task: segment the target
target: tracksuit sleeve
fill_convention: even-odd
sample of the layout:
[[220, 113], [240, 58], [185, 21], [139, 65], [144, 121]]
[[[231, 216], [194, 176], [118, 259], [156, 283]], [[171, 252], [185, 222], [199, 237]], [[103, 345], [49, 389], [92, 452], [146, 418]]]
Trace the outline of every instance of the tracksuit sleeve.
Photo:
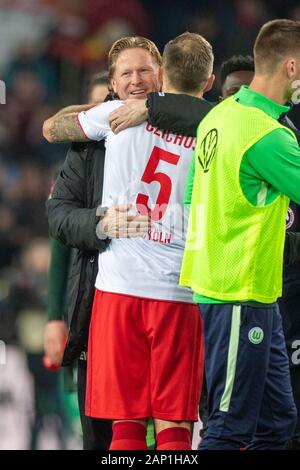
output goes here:
[[183, 201], [185, 206], [190, 206], [192, 197], [194, 179], [195, 169], [195, 154], [194, 152], [192, 159], [189, 170], [187, 175], [184, 193], [184, 201]]
[[294, 140], [289, 131], [280, 128], [272, 131], [251, 147], [247, 152], [247, 157], [249, 162], [262, 178], [265, 181], [282, 193], [288, 196], [295, 203], [300, 204], [300, 149], [296, 140]]
[[[96, 235], [96, 226], [98, 219], [96, 215], [96, 208], [86, 208], [86, 191], [87, 183], [85, 174], [86, 170], [85, 166], [86, 162], [84, 155], [87, 150], [83, 150], [79, 145], [73, 144], [68, 153], [66, 159], [55, 184], [53, 192], [46, 204], [50, 233], [50, 235], [58, 240], [62, 243], [83, 250], [96, 250], [105, 251], [109, 240], [99, 240]], [[99, 184], [103, 184], [100, 180]]]
[[199, 123], [212, 108], [214, 106], [206, 100], [182, 94], [162, 93], [150, 93], [147, 95], [148, 119], [150, 125], [182, 135], [195, 136], [196, 134]]
[[47, 305], [48, 321], [57, 320], [63, 320], [63, 315], [69, 268], [71, 248], [62, 244], [51, 237], [50, 241], [51, 257], [50, 267], [48, 277], [48, 300]]

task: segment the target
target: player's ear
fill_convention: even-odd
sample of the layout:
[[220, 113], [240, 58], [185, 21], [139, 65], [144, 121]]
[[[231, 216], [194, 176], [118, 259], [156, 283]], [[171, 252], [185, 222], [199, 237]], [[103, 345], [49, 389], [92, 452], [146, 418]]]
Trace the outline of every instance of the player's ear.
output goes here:
[[203, 90], [203, 93], [210, 91], [213, 85], [215, 79], [215, 75], [213, 73], [208, 79], [206, 84]]
[[110, 82], [112, 88], [115, 94], [117, 94], [117, 92], [116, 81], [113, 77]]

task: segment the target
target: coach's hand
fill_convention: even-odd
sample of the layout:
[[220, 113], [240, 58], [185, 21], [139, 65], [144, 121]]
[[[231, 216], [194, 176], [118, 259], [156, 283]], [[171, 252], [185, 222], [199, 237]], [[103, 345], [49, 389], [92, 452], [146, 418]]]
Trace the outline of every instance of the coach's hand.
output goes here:
[[102, 239], [107, 237], [110, 238], [125, 238], [140, 237], [146, 234], [150, 228], [151, 224], [149, 217], [130, 213], [131, 204], [124, 204], [110, 207], [103, 215], [97, 225], [96, 230], [98, 238]]
[[48, 322], [45, 329], [44, 340], [44, 346], [45, 354], [51, 363], [60, 366], [61, 364], [64, 351], [65, 341], [68, 335], [68, 330], [67, 326], [65, 322], [61, 320], [54, 320]]
[[138, 125], [147, 120], [147, 114], [146, 99], [129, 99], [124, 101], [124, 105], [111, 112], [109, 116], [109, 123], [112, 130], [117, 135], [121, 130]]

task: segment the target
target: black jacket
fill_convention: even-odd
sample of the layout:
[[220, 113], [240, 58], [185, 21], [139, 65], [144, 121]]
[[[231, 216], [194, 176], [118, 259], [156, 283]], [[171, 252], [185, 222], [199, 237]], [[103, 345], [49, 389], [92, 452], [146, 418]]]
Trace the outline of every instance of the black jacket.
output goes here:
[[169, 130], [175, 133], [183, 135], [192, 136], [196, 135], [198, 125], [208, 112], [212, 109], [214, 105], [205, 100], [183, 94], [159, 93], [150, 93], [147, 100], [148, 112], [148, 120], [151, 125], [165, 130]]
[[[294, 341], [299, 339], [300, 333], [300, 317], [299, 313], [300, 295], [300, 210], [300, 206], [291, 201], [287, 216], [286, 225], [285, 262], [283, 272], [283, 288], [282, 297], [278, 301], [283, 323], [283, 327], [290, 363], [290, 367], [299, 369], [300, 365], [295, 363], [292, 359], [295, 351], [293, 347]], [[300, 132], [296, 129], [291, 121], [286, 117], [282, 117], [281, 122], [293, 130], [300, 146]]]
[[[69, 276], [67, 298], [69, 328], [69, 334], [62, 365], [67, 365], [74, 361], [87, 346], [89, 325], [94, 294], [95, 281], [98, 269], [97, 257], [98, 253], [105, 250], [110, 240], [100, 241], [96, 236], [95, 228], [97, 223], [96, 208], [101, 205], [104, 164], [104, 143], [74, 143], [69, 150], [62, 169], [56, 181], [51, 197], [47, 202], [50, 235], [65, 244], [76, 248]], [[196, 134], [197, 124], [207, 113], [211, 109], [212, 105], [206, 101], [184, 95], [149, 93], [147, 103], [148, 107], [149, 121], [152, 126], [187, 135]]]
[[63, 365], [69, 365], [85, 349], [87, 345], [91, 306], [93, 301], [95, 281], [98, 269], [97, 260], [98, 252], [105, 250], [109, 240], [101, 241], [96, 236], [95, 229], [97, 220], [96, 209], [101, 202], [105, 151], [103, 143], [90, 142], [92, 143], [73, 143], [68, 151], [66, 159], [55, 184], [51, 197], [47, 202], [47, 206], [50, 231], [50, 235], [62, 242], [76, 248], [73, 252], [73, 257], [69, 274], [67, 295], [68, 317], [70, 327], [68, 341], [65, 350]]
[[[295, 276], [298, 280], [300, 286], [300, 234], [298, 230], [298, 225], [294, 222], [290, 227], [287, 223], [287, 227], [284, 254], [284, 262], [283, 285], [283, 296], [287, 295], [289, 291], [290, 283], [291, 285], [294, 281]], [[293, 131], [297, 139], [299, 145], [300, 147], [300, 132], [293, 123], [286, 115], [282, 115], [279, 121], [284, 125]], [[292, 202], [289, 206], [293, 214], [299, 212], [299, 206]]]

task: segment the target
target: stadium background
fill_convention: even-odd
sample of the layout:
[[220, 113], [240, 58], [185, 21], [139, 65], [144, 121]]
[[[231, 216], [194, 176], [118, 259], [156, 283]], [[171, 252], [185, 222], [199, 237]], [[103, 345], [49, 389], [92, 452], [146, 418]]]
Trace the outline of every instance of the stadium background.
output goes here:
[[[65, 395], [62, 391], [60, 375], [44, 371], [41, 362], [44, 325], [46, 321], [47, 273], [49, 261], [48, 232], [44, 203], [49, 193], [55, 168], [65, 155], [66, 145], [47, 145], [41, 134], [42, 122], [62, 106], [83, 102], [85, 84], [92, 73], [105, 69], [107, 52], [113, 41], [124, 35], [144, 35], [154, 40], [162, 52], [164, 44], [170, 39], [187, 30], [202, 33], [212, 44], [215, 52], [217, 81], [213, 91], [206, 98], [216, 100], [220, 94], [218, 70], [221, 62], [234, 54], [251, 54], [254, 39], [261, 25], [269, 19], [282, 18], [300, 19], [300, 3], [296, 0], [184, 0], [31, 0], [0, 0], [0, 79], [6, 84], [6, 103], [0, 103], [0, 449], [61, 448], [80, 448], [80, 430], [74, 394]], [[295, 108], [292, 113], [295, 124], [300, 125], [300, 112]], [[5, 342], [6, 360], [3, 352]]]

